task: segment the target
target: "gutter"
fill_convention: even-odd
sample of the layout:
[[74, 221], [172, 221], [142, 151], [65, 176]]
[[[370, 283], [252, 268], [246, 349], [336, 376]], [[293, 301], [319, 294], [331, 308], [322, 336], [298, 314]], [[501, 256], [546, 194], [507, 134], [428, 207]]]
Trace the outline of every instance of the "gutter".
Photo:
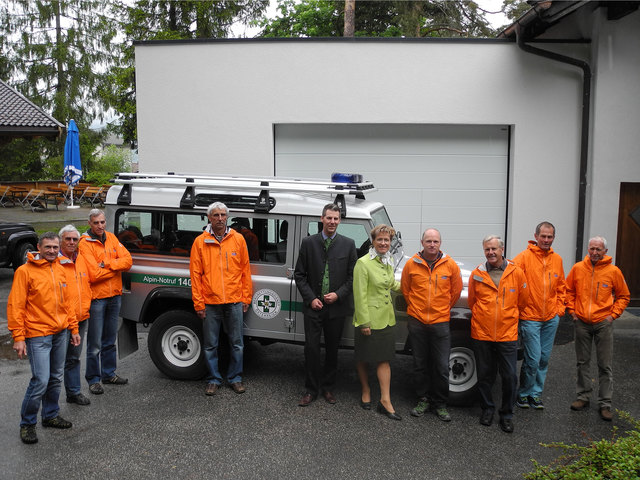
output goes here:
[[576, 243], [575, 264], [582, 260], [584, 240], [586, 201], [589, 133], [591, 86], [592, 74], [590, 64], [584, 61], [525, 44], [522, 36], [521, 25], [519, 23], [514, 25], [518, 46], [525, 52], [578, 67], [583, 70], [581, 135], [580, 150], [579, 185], [576, 239]]

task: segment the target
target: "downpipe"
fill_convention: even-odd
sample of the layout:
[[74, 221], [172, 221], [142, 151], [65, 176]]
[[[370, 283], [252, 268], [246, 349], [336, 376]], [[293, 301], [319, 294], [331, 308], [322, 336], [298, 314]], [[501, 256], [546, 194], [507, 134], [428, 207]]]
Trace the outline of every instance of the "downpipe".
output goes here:
[[529, 45], [525, 43], [521, 33], [521, 26], [517, 24], [515, 30], [517, 41], [519, 48], [528, 53], [564, 63], [580, 68], [583, 72], [582, 101], [581, 136], [580, 149], [579, 186], [575, 256], [575, 263], [581, 262], [583, 255], [585, 220], [587, 179], [590, 108], [591, 86], [592, 73], [590, 65], [584, 61]]

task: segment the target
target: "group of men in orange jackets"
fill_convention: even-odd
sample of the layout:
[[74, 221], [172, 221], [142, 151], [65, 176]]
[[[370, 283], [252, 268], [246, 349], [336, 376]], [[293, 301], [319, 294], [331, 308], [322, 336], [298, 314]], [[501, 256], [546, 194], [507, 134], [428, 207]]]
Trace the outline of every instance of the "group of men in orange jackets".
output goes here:
[[[469, 281], [469, 305], [472, 311], [471, 335], [476, 358], [478, 381], [482, 411], [480, 423], [486, 426], [492, 425], [495, 409], [491, 389], [498, 371], [502, 380], [502, 402], [499, 411], [501, 429], [508, 433], [513, 432], [513, 407], [543, 409], [542, 394], [550, 356], [560, 316], [569, 313], [574, 321], [576, 340], [575, 344], [578, 373], [576, 399], [570, 406], [572, 410], [584, 410], [589, 407], [592, 385], [589, 373], [592, 346], [595, 342], [599, 379], [598, 400], [599, 414], [603, 420], [611, 422], [613, 321], [621, 315], [630, 301], [630, 293], [620, 270], [612, 264], [612, 258], [608, 256], [606, 239], [598, 236], [589, 239], [587, 256], [573, 267], [565, 281], [561, 257], [551, 248], [555, 235], [555, 228], [550, 222], [542, 222], [536, 228], [534, 241], [530, 241], [528, 247], [511, 261], [504, 258], [504, 242], [496, 235], [487, 236], [483, 241], [483, 249], [487, 261], [472, 271]], [[519, 333], [524, 352], [519, 388], [516, 369]]]
[[72, 423], [59, 415], [58, 401], [63, 379], [68, 403], [88, 406], [91, 401], [81, 393], [80, 358], [83, 337], [87, 335], [87, 361], [85, 377], [93, 394], [103, 394], [102, 384], [122, 385], [128, 381], [116, 375], [116, 339], [122, 289], [121, 272], [129, 269], [132, 264], [131, 256], [112, 233], [105, 231], [106, 222], [104, 212], [95, 208], [89, 212], [89, 230], [82, 237], [73, 225], [64, 226], [59, 233], [47, 232], [40, 237], [37, 252], [28, 253], [27, 262], [16, 270], [7, 306], [8, 326], [14, 338], [13, 348], [20, 358], [28, 356], [32, 374], [21, 408], [20, 437], [25, 444], [37, 443], [36, 424], [40, 406], [43, 427], [65, 429], [72, 427]]
[[[498, 412], [500, 429], [508, 433], [513, 432], [513, 407], [544, 409], [541, 397], [559, 318], [567, 311], [574, 320], [578, 374], [576, 399], [571, 405], [572, 411], [589, 408], [592, 384], [589, 374], [592, 345], [595, 341], [599, 378], [598, 403], [601, 419], [611, 421], [613, 321], [621, 315], [629, 302], [630, 294], [622, 274], [607, 254], [607, 240], [598, 236], [589, 239], [587, 256], [573, 267], [565, 281], [562, 259], [551, 247], [555, 237], [555, 226], [543, 221], [536, 228], [533, 241], [511, 261], [504, 258], [504, 241], [497, 235], [486, 236], [482, 242], [486, 261], [473, 270], [469, 279], [468, 300], [472, 312], [471, 333], [476, 361], [482, 412], [479, 422], [487, 427], [492, 424], [496, 407], [492, 399], [491, 388], [499, 371], [502, 381], [502, 402]], [[115, 343], [122, 290], [121, 272], [131, 268], [132, 257], [113, 234], [105, 230], [105, 214], [96, 208], [89, 213], [89, 231], [81, 237], [73, 226], [64, 227], [59, 235], [49, 231], [40, 237], [37, 253], [29, 253], [27, 263], [16, 270], [8, 304], [8, 319], [18, 357], [28, 355], [33, 375], [26, 392], [21, 411], [20, 437], [24, 443], [35, 443], [37, 415], [41, 405], [43, 427], [70, 428], [73, 424], [59, 416], [58, 399], [64, 377], [68, 403], [87, 405], [91, 402], [81, 393], [79, 360], [82, 338], [88, 330], [86, 378], [91, 394], [104, 393], [102, 384], [122, 385], [128, 382], [116, 374], [116, 350]], [[430, 228], [422, 237], [424, 260], [415, 258], [403, 275], [403, 292], [409, 304], [409, 314], [426, 325], [431, 322], [420, 318], [419, 296], [411, 292], [425, 293], [424, 285], [410, 283], [411, 267], [429, 266], [429, 273], [442, 259], [439, 232]], [[440, 418], [449, 422], [445, 393], [439, 397], [433, 393], [446, 388], [446, 371], [435, 370], [435, 376], [443, 378], [442, 387], [431, 388]], [[458, 298], [462, 287], [458, 269], [441, 277], [455, 283], [446, 306], [447, 312]], [[524, 349], [519, 388], [516, 369], [519, 334]], [[419, 393], [420, 402], [411, 415], [420, 416], [429, 408], [425, 392]], [[230, 381], [236, 393], [245, 392], [239, 374]], [[219, 380], [215, 375], [207, 388], [207, 394], [214, 394]], [[196, 311], [204, 317], [204, 310], [196, 305]]]

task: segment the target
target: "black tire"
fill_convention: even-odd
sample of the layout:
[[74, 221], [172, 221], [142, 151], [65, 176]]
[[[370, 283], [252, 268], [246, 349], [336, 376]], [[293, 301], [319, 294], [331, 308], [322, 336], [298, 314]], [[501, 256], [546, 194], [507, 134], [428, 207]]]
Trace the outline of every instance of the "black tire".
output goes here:
[[159, 370], [168, 377], [180, 380], [195, 380], [203, 378], [208, 372], [203, 350], [202, 321], [194, 313], [182, 310], [172, 310], [159, 315], [151, 326], [148, 338], [148, 348], [151, 359]]
[[451, 332], [451, 345], [449, 361], [449, 403], [453, 405], [467, 406], [473, 404], [476, 400], [478, 395], [477, 382], [477, 373], [475, 356], [473, 352], [471, 339], [468, 331], [463, 331], [457, 330]]
[[13, 252], [12, 265], [14, 270], [18, 268], [22, 265], [27, 262], [27, 252], [32, 251], [36, 251], [37, 247], [33, 244], [29, 242], [23, 242], [21, 243], [17, 244]]

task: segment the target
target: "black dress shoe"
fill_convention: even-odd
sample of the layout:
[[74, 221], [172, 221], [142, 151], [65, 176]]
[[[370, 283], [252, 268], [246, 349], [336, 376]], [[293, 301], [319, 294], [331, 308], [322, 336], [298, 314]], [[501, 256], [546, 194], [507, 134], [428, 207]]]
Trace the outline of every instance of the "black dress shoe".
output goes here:
[[367, 410], [371, 410], [372, 408], [371, 402], [370, 401], [368, 402], [360, 401], [360, 405], [362, 409]]
[[501, 417], [499, 423], [500, 427], [504, 432], [509, 433], [513, 433], [514, 429], [514, 427], [511, 419]]
[[302, 407], [306, 407], [316, 399], [317, 398], [308, 392], [304, 394], [298, 405]]
[[489, 426], [493, 423], [494, 412], [490, 410], [483, 410], [480, 419], [480, 424], [485, 426]]
[[335, 404], [337, 400], [336, 399], [332, 392], [328, 391], [324, 391], [323, 394], [324, 399], [330, 404]]
[[401, 416], [395, 412], [389, 412], [380, 401], [377, 406], [377, 411], [382, 414], [393, 420], [402, 420]]

